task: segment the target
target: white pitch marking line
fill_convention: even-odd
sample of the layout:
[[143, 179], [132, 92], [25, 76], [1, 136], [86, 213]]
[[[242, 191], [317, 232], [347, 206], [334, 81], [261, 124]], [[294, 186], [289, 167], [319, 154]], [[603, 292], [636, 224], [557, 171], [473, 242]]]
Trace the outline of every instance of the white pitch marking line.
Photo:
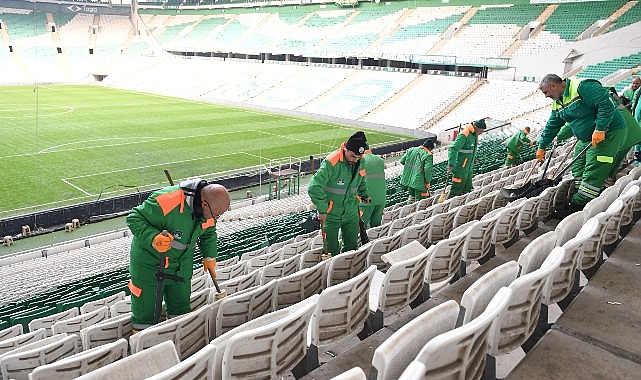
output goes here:
[[95, 196], [95, 194], [92, 194], [75, 185], [68, 181], [64, 178], [61, 178], [62, 181], [68, 185], [72, 187], [89, 196]]

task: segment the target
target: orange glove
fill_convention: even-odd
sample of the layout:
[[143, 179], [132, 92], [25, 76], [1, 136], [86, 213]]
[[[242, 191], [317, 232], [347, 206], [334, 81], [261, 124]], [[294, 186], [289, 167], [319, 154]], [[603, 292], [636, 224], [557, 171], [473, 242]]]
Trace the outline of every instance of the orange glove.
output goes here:
[[159, 253], [163, 253], [167, 251], [171, 248], [171, 243], [174, 238], [173, 235], [165, 231], [156, 235], [153, 240], [152, 245]]
[[599, 131], [595, 130], [592, 135], [592, 147], [596, 147], [597, 144], [605, 139], [605, 132], [603, 131]]
[[545, 159], [545, 155], [546, 151], [544, 149], [540, 149], [540, 147], [536, 152], [536, 157], [537, 161], [541, 162], [542, 161]]
[[207, 272], [215, 279], [216, 277], [216, 271], [215, 271], [217, 260], [216, 262], [216, 258], [211, 258], [207, 257], [203, 259], [203, 269]]

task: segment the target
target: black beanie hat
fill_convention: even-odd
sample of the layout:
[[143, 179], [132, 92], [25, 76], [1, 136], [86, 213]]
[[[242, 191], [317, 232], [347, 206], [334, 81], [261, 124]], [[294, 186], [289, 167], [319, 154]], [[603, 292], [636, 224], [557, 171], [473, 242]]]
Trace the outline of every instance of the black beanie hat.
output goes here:
[[473, 122], [474, 126], [481, 129], [486, 129], [486, 124], [484, 119], [480, 119]]
[[433, 149], [435, 145], [435, 144], [432, 140], [426, 139], [423, 143], [422, 145], [427, 148], [429, 149]]
[[365, 135], [363, 131], [359, 131], [354, 134], [347, 140], [345, 144], [345, 148], [357, 154], [363, 154], [366, 149], [366, 144], [367, 144]]

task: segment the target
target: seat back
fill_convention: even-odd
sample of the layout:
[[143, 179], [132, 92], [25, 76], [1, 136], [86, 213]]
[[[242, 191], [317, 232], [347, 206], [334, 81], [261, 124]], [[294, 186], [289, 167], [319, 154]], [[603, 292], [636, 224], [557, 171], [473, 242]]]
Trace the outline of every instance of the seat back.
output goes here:
[[287, 276], [278, 279], [275, 297], [276, 303], [276, 309], [281, 309], [293, 305], [306, 299], [315, 294], [319, 294], [324, 288], [326, 283], [326, 279], [324, 273], [327, 263], [325, 260], [310, 268], [302, 269]]
[[343, 282], [353, 278], [364, 271], [367, 265], [368, 254], [371, 247], [372, 243], [368, 243], [355, 250], [342, 253], [330, 259], [327, 268], [328, 268], [327, 277], [327, 287], [329, 287]]
[[99, 346], [114, 342], [122, 338], [127, 339], [131, 336], [133, 327], [131, 321], [131, 313], [116, 316], [103, 321], [97, 324], [91, 325], [80, 330], [80, 336], [83, 348], [85, 351]]
[[0, 355], [0, 370], [4, 379], [27, 379], [29, 373], [39, 366], [49, 364], [75, 354], [78, 340], [78, 336], [74, 334], [61, 333], [24, 345], [4, 354]]
[[177, 364], [159, 373], [147, 378], [147, 380], [191, 380], [195, 379], [206, 380], [216, 380], [215, 370], [216, 346], [209, 344], [204, 347], [189, 357]]
[[173, 342], [178, 356], [183, 360], [196, 352], [209, 343], [209, 333], [210, 313], [207, 308], [203, 307], [189, 313], [169, 319], [158, 324], [149, 327], [131, 336], [129, 339], [132, 355], [153, 346], [161, 342], [169, 340]]
[[[23, 334], [23, 326], [22, 324], [18, 324], [13, 326], [0, 330], [0, 342], [4, 341], [4, 340], [16, 337]], [[0, 345], [1, 347], [1, 342]]]
[[244, 274], [247, 263], [247, 261], [242, 261], [220, 268], [216, 268], [216, 277], [218, 282], [221, 282], [233, 279]]
[[[226, 290], [229, 295], [254, 287], [259, 285], [260, 277], [260, 273], [258, 270], [254, 270], [254, 271], [248, 274], [244, 275], [240, 275], [236, 277], [229, 280], [223, 282], [219, 282], [219, 287]], [[211, 295], [215, 295], [215, 289], [212, 289]], [[211, 296], [209, 302], [211, 303]]]
[[517, 262], [521, 268], [520, 273], [521, 276], [532, 272], [535, 270], [539, 269], [544, 261], [557, 244], [556, 243], [558, 239], [556, 231], [550, 231], [543, 234], [531, 241], [523, 250], [519, 256]]
[[575, 237], [578, 232], [581, 228], [585, 219], [586, 214], [583, 210], [569, 215], [564, 218], [558, 224], [555, 229], [557, 236], [556, 246], [561, 246], [574, 237]]
[[179, 363], [179, 359], [173, 342], [169, 341], [165, 341], [117, 361], [81, 376], [77, 379], [84, 380], [119, 380], [123, 379], [123, 374], [127, 374], [128, 378], [135, 378], [140, 379], [149, 377], [159, 373]]
[[52, 336], [51, 328], [56, 322], [78, 316], [79, 314], [79, 308], [75, 307], [68, 310], [53, 314], [46, 317], [37, 318], [28, 323], [29, 331], [35, 331], [43, 327], [47, 332], [47, 336]]
[[381, 256], [396, 249], [400, 246], [402, 238], [403, 233], [398, 233], [394, 235], [380, 238], [370, 243], [370, 247], [369, 251], [367, 255], [367, 263], [371, 265], [376, 265], [379, 270], [383, 270], [386, 269], [387, 265], [381, 258]]
[[259, 270], [259, 282], [261, 285], [269, 282], [275, 279], [279, 279], [295, 272], [299, 269], [301, 256], [297, 254], [286, 259], [280, 260], [274, 263], [267, 265]]
[[370, 379], [383, 380], [397, 380], [404, 370], [420, 351], [425, 344], [433, 338], [445, 332], [454, 329], [459, 312], [459, 307], [456, 301], [450, 300], [423, 313], [406, 324], [388, 338], [375, 350], [372, 360], [372, 368]]
[[[455, 237], [444, 239], [429, 247], [428, 250], [430, 252], [425, 273], [425, 282], [431, 285], [438, 283], [443, 283], [450, 280], [455, 275], [459, 268], [461, 260], [463, 247], [467, 236], [459, 235]], [[432, 290], [436, 290], [434, 287]]]
[[425, 220], [418, 224], [413, 224], [407, 227], [403, 232], [401, 239], [400, 245], [404, 246], [414, 241], [416, 241], [422, 244], [427, 244], [428, 240], [429, 226], [429, 220]]
[[112, 295], [96, 300], [87, 302], [83, 304], [80, 308], [80, 313], [85, 314], [96, 310], [104, 306], [109, 307], [119, 301], [124, 300], [126, 295], [124, 291], [122, 291]]
[[464, 311], [462, 323], [464, 324], [477, 317], [485, 310], [487, 306], [499, 289], [509, 286], [518, 276], [519, 266], [515, 261], [509, 261], [493, 269], [479, 278], [471, 285], [466, 290], [463, 294], [461, 301], [461, 307]]
[[76, 354], [49, 364], [39, 366], [33, 370], [29, 376], [29, 380], [43, 380], [58, 379], [75, 378], [110, 364], [127, 356], [128, 344], [126, 339], [121, 338], [113, 342], [87, 350], [80, 352]]
[[[52, 327], [52, 334], [69, 333], [77, 334], [79, 337], [81, 329], [106, 320], [109, 318], [109, 312], [107, 307], [104, 306], [90, 313], [83, 314], [64, 320], [56, 322]], [[77, 349], [78, 353], [82, 349], [80, 339], [77, 339]]]
[[525, 343], [532, 333], [537, 324], [541, 309], [541, 300], [544, 285], [550, 275], [558, 269], [565, 253], [563, 247], [557, 247], [549, 255], [539, 269], [515, 279], [509, 286], [512, 291], [508, 308], [493, 323], [490, 339], [490, 351], [493, 356], [509, 352]]
[[306, 238], [306, 240], [295, 241], [291, 243], [287, 244], [282, 247], [281, 255], [278, 260], [282, 260], [290, 258], [300, 253], [301, 253], [309, 248], [310, 240]]
[[[501, 288], [496, 294], [482, 313], [471, 321], [457, 328], [439, 335], [429, 341], [420, 351], [415, 360], [424, 365], [424, 371], [421, 378], [443, 378], [478, 379], [483, 375], [488, 348], [487, 341], [492, 329], [492, 324], [506, 309], [510, 299], [511, 292], [510, 288]], [[403, 373], [401, 379], [410, 378]]]
[[216, 317], [216, 337], [248, 321], [273, 311], [275, 304], [274, 298], [277, 282], [272, 280], [271, 282], [240, 294], [228, 296], [222, 299]]
[[321, 292], [311, 319], [308, 340], [308, 345], [311, 344], [318, 348], [332, 344], [355, 335], [362, 330], [369, 313], [368, 300], [370, 285], [377, 267], [372, 265], [361, 273], [346, 281], [329, 287]]
[[478, 260], [484, 257], [490, 253], [493, 246], [493, 233], [500, 214], [496, 212], [495, 214], [475, 222], [466, 239], [463, 249], [463, 259], [466, 261]]

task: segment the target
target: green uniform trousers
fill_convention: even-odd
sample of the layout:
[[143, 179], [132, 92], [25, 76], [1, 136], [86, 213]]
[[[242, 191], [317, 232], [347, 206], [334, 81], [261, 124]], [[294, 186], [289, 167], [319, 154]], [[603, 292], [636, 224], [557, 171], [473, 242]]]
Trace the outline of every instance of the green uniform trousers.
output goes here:
[[[358, 249], [359, 227], [359, 219], [358, 210], [356, 209], [350, 216], [344, 215], [342, 218], [328, 213], [323, 225], [323, 230], [327, 252], [334, 256], [342, 252]], [[339, 230], [341, 231], [342, 237], [342, 249], [339, 243]]]
[[[154, 321], [157, 282], [154, 275], [157, 270], [152, 270], [149, 275], [142, 278], [136, 278], [132, 277], [130, 289], [133, 287], [131, 298], [132, 322], [132, 326], [134, 330], [141, 330], [152, 325]], [[166, 311], [167, 317], [172, 317], [185, 314], [191, 311], [190, 302], [191, 286], [190, 279], [186, 278], [184, 282], [180, 282], [166, 279], [163, 282], [162, 296], [165, 301]], [[139, 288], [140, 292], [136, 292], [135, 288]], [[134, 294], [135, 291], [138, 295]]]
[[362, 218], [365, 226], [368, 227], [376, 227], [381, 225], [382, 221], [382, 217], [385, 204], [380, 204], [376, 205], [372, 204], [362, 203], [360, 206], [362, 214]]
[[[581, 183], [577, 191], [572, 198], [572, 203], [579, 205], [584, 205], [599, 195], [605, 181], [611, 173], [615, 158], [626, 138], [627, 132], [625, 128], [606, 132], [605, 140], [597, 144], [596, 147], [590, 147], [585, 154], [585, 161], [582, 170], [580, 166], [571, 168], [575, 177], [580, 173]], [[578, 149], [580, 144], [576, 144]]]
[[409, 187], [408, 189], [409, 195], [409, 200], [412, 201], [420, 200], [428, 197], [428, 190], [424, 188], [421, 189]]
[[465, 170], [457, 170], [456, 168], [452, 170], [451, 191], [450, 189], [449, 198], [470, 192], [473, 188], [472, 183], [473, 176], [473, 172], [472, 168]]
[[520, 151], [512, 151], [508, 149], [507, 148], [505, 163], [505, 165], [515, 165], [520, 163]]

